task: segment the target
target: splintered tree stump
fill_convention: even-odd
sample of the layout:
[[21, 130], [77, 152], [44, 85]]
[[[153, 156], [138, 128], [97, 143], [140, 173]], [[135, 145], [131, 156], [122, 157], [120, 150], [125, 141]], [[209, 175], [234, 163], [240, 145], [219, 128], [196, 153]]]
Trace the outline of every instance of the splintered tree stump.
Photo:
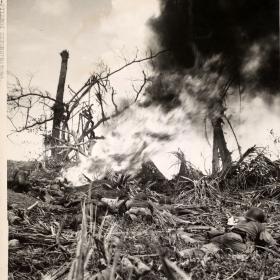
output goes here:
[[155, 191], [161, 193], [168, 193], [173, 190], [171, 190], [171, 184], [169, 184], [169, 181], [165, 177], [159, 170], [153, 162], [149, 160], [149, 161], [146, 162], [142, 164], [142, 167], [140, 171], [135, 177], [136, 180], [146, 188], [147, 186], [150, 190]]
[[151, 181], [165, 181], [166, 179], [163, 174], [159, 171], [155, 164], [150, 160], [142, 164], [142, 167], [140, 171], [137, 175], [136, 177], [141, 179], [141, 182], [144, 183]]
[[[61, 64], [58, 87], [57, 90], [56, 101], [53, 107], [54, 114], [53, 121], [52, 135], [53, 143], [52, 143], [54, 146], [59, 144], [59, 140], [61, 139], [60, 130], [61, 123], [63, 119], [64, 109], [63, 99], [64, 97], [64, 90], [67, 71], [67, 66], [69, 55], [68, 51], [65, 50], [60, 53], [62, 59]], [[52, 152], [52, 156], [55, 158], [59, 158], [59, 156], [58, 149], [53, 147]]]
[[184, 152], [178, 152], [176, 154], [180, 162], [180, 166], [179, 171], [175, 178], [176, 179], [177, 179], [183, 176], [184, 177], [186, 177], [192, 180], [197, 180], [202, 177], [203, 177], [203, 173], [199, 170], [194, 167], [190, 162], [186, 161], [185, 157], [183, 153]]
[[232, 163], [231, 154], [228, 149], [227, 146], [225, 139], [223, 130], [222, 125], [223, 122], [221, 117], [213, 119], [212, 118], [213, 134], [213, 150], [212, 167], [212, 171], [215, 175], [219, 170], [219, 157], [221, 158], [222, 164], [222, 169], [224, 170], [231, 166]]

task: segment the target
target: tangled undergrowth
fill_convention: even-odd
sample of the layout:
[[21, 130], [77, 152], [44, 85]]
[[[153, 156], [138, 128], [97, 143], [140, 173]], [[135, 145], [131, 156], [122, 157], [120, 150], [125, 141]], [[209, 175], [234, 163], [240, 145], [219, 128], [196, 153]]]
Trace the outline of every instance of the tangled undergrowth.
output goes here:
[[[69, 190], [69, 186], [57, 180], [34, 181], [28, 193], [24, 194], [9, 190], [8, 204], [9, 208], [9, 279], [42, 279], [46, 280], [67, 279], [71, 280], [90, 279], [196, 279], [280, 279], [280, 163], [270, 161], [261, 150], [253, 148], [247, 151], [242, 158], [229, 169], [214, 176], [204, 176], [185, 161], [181, 161], [181, 174], [170, 181], [148, 177], [148, 181], [118, 175], [112, 176], [106, 181], [90, 184], [91, 188], [85, 187], [77, 191]], [[207, 241], [207, 233], [211, 228], [221, 229], [227, 227], [227, 221], [230, 216], [240, 216], [252, 206], [260, 207], [267, 213], [268, 219], [267, 228], [278, 243], [272, 248], [259, 248], [249, 254], [242, 254], [224, 250], [203, 257], [199, 256], [186, 257], [182, 252], [192, 248], [198, 248]], [[127, 201], [137, 197], [138, 204], [147, 205], [145, 215], [132, 214], [120, 204], [116, 212], [111, 201]]]

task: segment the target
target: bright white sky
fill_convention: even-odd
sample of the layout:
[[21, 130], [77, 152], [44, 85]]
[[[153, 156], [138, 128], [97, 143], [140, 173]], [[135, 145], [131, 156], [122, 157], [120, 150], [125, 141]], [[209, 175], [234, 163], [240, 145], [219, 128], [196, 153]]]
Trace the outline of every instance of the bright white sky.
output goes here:
[[[70, 84], [73, 89], [79, 89], [95, 69], [101, 58], [112, 70], [124, 64], [123, 57], [132, 58], [139, 49], [139, 56], [143, 56], [147, 48], [150, 32], [146, 24], [149, 18], [157, 14], [159, 9], [157, 0], [85, 0], [81, 1], [73, 0], [8, 0], [8, 71], [19, 77], [21, 81], [28, 81], [30, 74], [34, 76], [33, 85], [50, 92], [55, 96], [56, 92], [61, 60], [59, 54], [64, 48], [70, 51], [66, 84]], [[32, 156], [39, 141], [38, 137], [28, 134], [23, 134], [11, 138], [12, 142], [8, 141], [9, 150], [8, 157], [16, 159], [25, 158]], [[124, 94], [129, 94], [131, 79], [141, 76], [141, 65], [137, 65], [122, 72], [114, 79], [118, 79], [118, 89]]]
[[67, 77], [67, 82], [75, 88], [81, 86], [95, 67], [100, 59], [104, 59], [112, 68], [123, 62], [120, 58], [121, 54], [128, 57], [135, 53], [137, 48], [143, 51], [146, 47], [149, 30], [146, 25], [147, 20], [158, 12], [158, 5], [157, 0], [141, 0], [136, 1], [124, 0], [85, 0], [81, 1], [71, 0], [8, 0], [8, 67], [11, 72], [22, 78], [30, 73], [35, 75], [34, 82], [43, 88], [55, 93], [57, 85], [60, 63], [59, 53], [64, 49], [68, 49], [70, 53], [69, 66]]
[[[102, 59], [113, 69], [124, 64], [123, 57], [130, 58], [135, 54], [137, 49], [145, 51], [151, 38], [151, 34], [146, 23], [149, 18], [158, 14], [159, 10], [158, 0], [85, 0], [81, 1], [73, 0], [8, 0], [8, 70], [17, 76], [23, 81], [27, 81], [30, 74], [34, 75], [33, 84], [44, 90], [49, 90], [55, 97], [61, 61], [59, 54], [63, 49], [69, 50], [70, 56], [66, 84], [70, 84], [73, 89], [79, 89], [96, 68], [97, 63]], [[276, 134], [280, 134], [279, 100], [271, 107], [267, 106], [258, 98], [250, 104], [245, 104], [244, 108], [251, 108], [240, 113], [239, 108], [233, 108], [233, 114], [240, 114], [240, 126], [236, 129], [243, 151], [254, 144], [261, 145], [271, 144], [272, 140], [269, 134], [269, 129], [274, 129]], [[22, 134], [12, 138], [13, 144], [8, 140], [8, 158], [17, 159], [27, 159], [33, 156], [39, 146], [41, 139], [30, 134]], [[190, 132], [189, 140], [185, 142], [187, 158], [192, 161], [203, 169], [204, 161], [207, 155], [203, 154], [202, 146], [206, 139], [202, 137], [195, 139]], [[115, 80], [119, 89], [124, 94], [129, 94], [128, 86], [132, 78], [140, 77], [142, 68], [138, 65], [122, 73]], [[165, 155], [157, 161], [165, 164]], [[235, 142], [229, 143], [231, 148], [236, 150]]]

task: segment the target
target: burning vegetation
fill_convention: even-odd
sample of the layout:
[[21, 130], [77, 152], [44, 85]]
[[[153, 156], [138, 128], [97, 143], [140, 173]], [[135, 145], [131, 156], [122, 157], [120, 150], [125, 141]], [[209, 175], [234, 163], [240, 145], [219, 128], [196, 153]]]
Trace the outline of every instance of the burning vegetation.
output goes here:
[[[248, 108], [258, 97], [265, 106], [279, 103], [279, 64], [278, 1], [224, 1], [160, 0], [160, 14], [148, 22], [154, 34], [151, 50], [144, 58], [135, 57], [116, 70], [112, 70], [103, 63], [77, 91], [68, 86], [68, 95], [65, 89], [69, 53], [65, 50], [61, 52], [61, 67], [56, 97], [29, 85], [25, 88], [17, 77], [9, 86], [8, 99], [8, 117], [17, 133], [30, 130], [44, 131], [44, 152], [37, 162], [8, 162], [9, 275], [9, 279], [77, 280], [84, 279], [171, 279], [279, 279], [280, 261], [280, 160], [270, 157], [266, 149], [253, 146], [245, 151], [237, 132], [239, 125], [246, 126], [245, 118], [239, 120], [233, 109], [242, 103]], [[111, 81], [112, 76], [135, 64], [145, 64], [151, 73], [143, 71], [141, 80], [132, 86], [133, 95], [124, 101]], [[197, 169], [197, 161], [190, 163], [189, 158], [198, 158], [205, 146], [211, 156]], [[171, 164], [163, 154], [171, 153], [177, 160], [177, 170], [170, 176], [166, 170]], [[275, 146], [279, 144], [279, 137], [271, 131]]]

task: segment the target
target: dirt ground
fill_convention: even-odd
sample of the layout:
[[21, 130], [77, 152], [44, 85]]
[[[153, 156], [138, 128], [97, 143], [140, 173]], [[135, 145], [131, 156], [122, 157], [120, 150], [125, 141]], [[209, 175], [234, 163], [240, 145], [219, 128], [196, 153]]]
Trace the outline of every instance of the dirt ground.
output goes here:
[[[24, 193], [8, 189], [8, 205], [9, 215], [17, 217], [13, 220], [9, 218], [9, 279], [79, 279], [75, 271], [81, 271], [77, 264], [81, 262], [83, 266], [83, 279], [230, 279], [280, 279], [280, 202], [279, 198], [280, 188], [279, 177], [267, 173], [271, 180], [264, 181], [254, 187], [248, 186], [254, 176], [252, 170], [249, 177], [243, 169], [243, 178], [234, 174], [228, 181], [228, 186], [217, 184], [217, 178], [210, 177], [164, 181], [166, 193], [160, 192], [160, 185], [145, 183], [131, 179], [119, 184], [118, 190], [104, 190], [109, 183], [114, 187], [114, 180], [100, 183], [92, 189], [93, 194], [76, 191], [69, 192], [63, 183], [58, 183], [54, 180], [41, 182], [34, 180], [29, 191]], [[187, 249], [198, 248], [207, 242], [207, 232], [211, 229], [226, 229], [229, 217], [242, 215], [253, 205], [267, 212], [268, 220], [266, 227], [278, 243], [271, 248], [258, 248], [249, 253], [243, 254], [234, 252], [228, 249], [211, 254], [207, 258], [199, 256], [185, 257], [180, 253]], [[106, 195], [114, 200], [114, 194], [131, 199], [143, 191], [149, 202], [153, 207], [152, 215], [133, 216], [121, 211], [114, 212], [111, 207], [104, 209], [101, 203]], [[233, 179], [237, 182], [247, 180], [247, 188], [232, 189]], [[185, 276], [168, 271], [167, 265], [172, 267], [171, 263], [183, 271]], [[113, 277], [105, 273], [114, 270]]]

